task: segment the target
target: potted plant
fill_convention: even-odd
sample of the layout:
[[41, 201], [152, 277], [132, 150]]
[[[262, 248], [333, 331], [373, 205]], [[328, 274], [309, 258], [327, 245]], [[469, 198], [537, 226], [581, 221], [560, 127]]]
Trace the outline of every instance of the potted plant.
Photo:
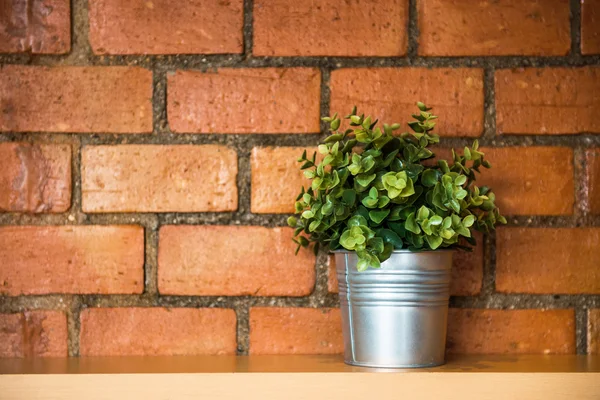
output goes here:
[[349, 120], [349, 129], [340, 131], [341, 121], [337, 114], [322, 119], [329, 124], [331, 133], [318, 148], [323, 160], [318, 161], [315, 153], [309, 157], [305, 151], [299, 160], [311, 186], [296, 198], [295, 209], [300, 218], [290, 217], [287, 224], [295, 228], [295, 240], [299, 249], [314, 244], [315, 251], [324, 246], [335, 254], [345, 346], [345, 361], [352, 365], [383, 367], [423, 367], [443, 364], [444, 360], [452, 256], [454, 249], [468, 250], [475, 245], [471, 230], [487, 231], [506, 221], [494, 204], [495, 196], [489, 188], [475, 186], [476, 175], [481, 167], [490, 168], [476, 141], [461, 154], [452, 151], [452, 160], [430, 160], [435, 157], [429, 146], [439, 142], [439, 137], [432, 133], [436, 118], [423, 103], [417, 103], [419, 111], [408, 124], [413, 133], [395, 134], [400, 124], [377, 126], [377, 120], [357, 114], [356, 107], [344, 118]]

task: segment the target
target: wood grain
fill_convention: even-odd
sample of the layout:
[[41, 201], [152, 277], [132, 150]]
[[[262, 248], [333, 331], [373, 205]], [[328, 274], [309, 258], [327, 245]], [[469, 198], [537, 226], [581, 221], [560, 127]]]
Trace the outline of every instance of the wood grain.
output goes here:
[[454, 356], [442, 367], [426, 369], [402, 370], [383, 370], [354, 367], [343, 364], [340, 356], [272, 356], [230, 357], [201, 356], [197, 357], [113, 357], [98, 358], [12, 359], [0, 360], [0, 396], [3, 400], [56, 399], [86, 399], [93, 400], [122, 399], [196, 399], [200, 398], [239, 399], [268, 399], [272, 398], [301, 399], [362, 399], [369, 398], [386, 399], [409, 398], [413, 400], [447, 399], [476, 400], [516, 399], [539, 400], [597, 400], [600, 395], [600, 356]]

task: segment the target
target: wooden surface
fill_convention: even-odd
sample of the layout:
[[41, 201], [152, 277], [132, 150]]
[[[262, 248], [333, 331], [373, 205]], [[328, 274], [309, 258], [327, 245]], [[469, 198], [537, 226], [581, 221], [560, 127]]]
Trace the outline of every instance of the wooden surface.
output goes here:
[[390, 370], [353, 367], [344, 365], [340, 356], [256, 356], [246, 357], [222, 356], [180, 357], [133, 357], [14, 359], [0, 359], [0, 400], [45, 399], [130, 399], [159, 400], [213, 399], [352, 399], [371, 400], [406, 398], [412, 400], [448, 399], [475, 400], [497, 399], [554, 400], [600, 399], [600, 356], [533, 356], [456, 356], [449, 358], [447, 364], [438, 368]]

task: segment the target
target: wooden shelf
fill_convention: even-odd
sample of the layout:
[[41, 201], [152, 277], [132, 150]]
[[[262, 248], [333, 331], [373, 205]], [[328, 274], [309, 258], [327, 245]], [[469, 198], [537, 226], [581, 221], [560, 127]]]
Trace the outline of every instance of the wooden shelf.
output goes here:
[[0, 359], [0, 400], [48, 399], [106, 400], [123, 399], [163, 400], [212, 399], [339, 399], [381, 400], [386, 399], [435, 400], [439, 399], [482, 400], [492, 399], [557, 400], [600, 400], [600, 356], [539, 356], [452, 356], [446, 365], [437, 368], [392, 370], [354, 367], [345, 365], [340, 356], [263, 356], [133, 357], [49, 358], [43, 359]]

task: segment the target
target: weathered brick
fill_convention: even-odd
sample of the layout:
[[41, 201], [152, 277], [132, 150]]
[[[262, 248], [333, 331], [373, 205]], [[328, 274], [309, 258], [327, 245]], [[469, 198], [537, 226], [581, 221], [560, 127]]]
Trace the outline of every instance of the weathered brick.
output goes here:
[[467, 136], [472, 137], [481, 136], [483, 129], [483, 73], [481, 69], [471, 68], [437, 68], [433, 69], [421, 68], [361, 68], [359, 69], [338, 69], [331, 72], [331, 102], [330, 107], [331, 113], [337, 112], [341, 115], [346, 115], [356, 104], [359, 112], [379, 118], [380, 122], [392, 123], [397, 122], [404, 124], [410, 121], [410, 114], [417, 111], [416, 102], [421, 101], [427, 104], [439, 118], [435, 131], [444, 136]]
[[571, 148], [565, 147], [533, 147], [524, 147], [482, 148], [486, 158], [493, 166], [489, 169], [481, 168], [481, 174], [477, 179], [477, 185], [489, 185], [496, 195], [496, 204], [504, 215], [569, 215], [573, 214], [574, 194], [573, 169], [573, 152]]
[[243, 49], [243, 0], [216, 1], [190, 0], [179, 2], [175, 7], [170, 0], [134, 1], [108, 0], [95, 0], [89, 2], [90, 42], [95, 54], [187, 54], [241, 53]]
[[295, 258], [293, 254], [296, 246], [292, 241], [293, 230], [289, 228], [270, 228], [255, 226], [206, 226], [166, 226], [160, 229], [158, 282], [160, 294], [187, 295], [215, 295], [238, 296], [244, 295], [263, 296], [303, 296], [311, 293], [315, 284], [315, 257], [311, 251], [301, 251]]
[[69, 0], [3, 0], [0, 11], [0, 53], [11, 53], [30, 52], [36, 54], [62, 54], [70, 51], [70, 7]]
[[253, 19], [253, 54], [261, 56], [398, 56], [406, 54], [407, 38], [408, 0], [383, 0], [363, 3], [338, 0], [323, 0], [317, 3], [307, 0], [298, 0], [291, 2], [284, 0], [255, 0], [254, 4]]
[[585, 1], [581, 0], [581, 50], [583, 54], [600, 54], [600, 2], [596, 0], [587, 0]]
[[15, 65], [6, 65], [0, 68], [0, 131], [84, 132], [107, 133], [147, 133], [152, 131], [152, 72], [141, 68], [120, 66], [108, 67], [50, 67]]
[[66, 315], [59, 311], [27, 311], [19, 314], [0, 314], [0, 357], [16, 357], [20, 358], [27, 357], [67, 357], [67, 324]]
[[[472, 252], [460, 251], [456, 251], [453, 256], [453, 263], [451, 284], [450, 289], [451, 295], [458, 296], [466, 296], [479, 294], [481, 290], [483, 275], [483, 234], [474, 231], [473, 236], [477, 240], [477, 245]], [[331, 293], [338, 293], [338, 278], [337, 280], [335, 257], [329, 254], [328, 265], [328, 291]]]
[[211, 133], [318, 133], [320, 128], [320, 82], [321, 78], [319, 70], [311, 68], [271, 68], [241, 69], [223, 68], [216, 71], [201, 72], [197, 71], [177, 71], [168, 77], [168, 112], [169, 124], [174, 132]]
[[144, 284], [144, 235], [143, 228], [138, 226], [100, 226], [89, 225], [85, 226], [0, 226], [0, 295], [32, 295], [56, 293], [91, 294], [117, 294], [142, 293]]
[[574, 310], [532, 310], [454, 309], [450, 308], [448, 319], [448, 324], [447, 353], [494, 354], [574, 354], [576, 350], [575, 343], [575, 319]]
[[95, 146], [85, 147], [82, 152], [82, 193], [83, 211], [88, 212], [187, 212], [232, 211], [237, 209], [238, 199], [236, 182], [237, 168], [237, 153], [224, 145], [119, 145], [117, 146]]
[[585, 293], [600, 294], [600, 254], [597, 250], [600, 246], [600, 228], [524, 228], [502, 227], [497, 230], [496, 259], [496, 289], [501, 292], [514, 293], [555, 294], [578, 294]]
[[254, 355], [267, 354], [334, 354], [343, 352], [341, 317], [339, 309], [289, 308], [250, 308], [250, 354]]
[[443, 0], [418, 0], [419, 20], [419, 54], [429, 56], [484, 56], [525, 55], [536, 56], [567, 55], [571, 46], [569, 7], [569, 0], [548, 0], [541, 2], [537, 0], [509, 0], [500, 2], [493, 0], [486, 0], [474, 2], [470, 0], [447, 1]]
[[84, 310], [81, 314], [80, 350], [81, 356], [106, 356], [193, 355], [213, 354], [218, 355], [231, 355], [236, 353], [236, 316], [234, 311], [230, 309], [204, 308], [197, 309], [191, 308], [94, 308]]
[[600, 133], [600, 119], [596, 118], [595, 112], [600, 106], [600, 98], [597, 94], [600, 90], [600, 67], [562, 68], [549, 68], [528, 68], [497, 71], [495, 77], [497, 128], [498, 133], [511, 134], [573, 134], [583, 132], [591, 132]]
[[297, 160], [306, 148], [300, 147], [254, 147], [251, 154], [251, 212], [256, 213], [293, 213], [295, 200], [303, 185], [306, 189], [311, 183], [304, 175]]
[[600, 214], [600, 148], [594, 148], [596, 149], [591, 149], [586, 152], [586, 161], [587, 165], [586, 169], [585, 187], [587, 188], [588, 198], [587, 210], [593, 214]]
[[600, 354], [600, 309], [589, 309], [588, 312], [587, 349], [589, 354]]
[[69, 209], [71, 196], [71, 149], [69, 145], [46, 145], [23, 143], [0, 143], [0, 185], [3, 189], [0, 193], [0, 211], [40, 213], [38, 212], [63, 212]]

